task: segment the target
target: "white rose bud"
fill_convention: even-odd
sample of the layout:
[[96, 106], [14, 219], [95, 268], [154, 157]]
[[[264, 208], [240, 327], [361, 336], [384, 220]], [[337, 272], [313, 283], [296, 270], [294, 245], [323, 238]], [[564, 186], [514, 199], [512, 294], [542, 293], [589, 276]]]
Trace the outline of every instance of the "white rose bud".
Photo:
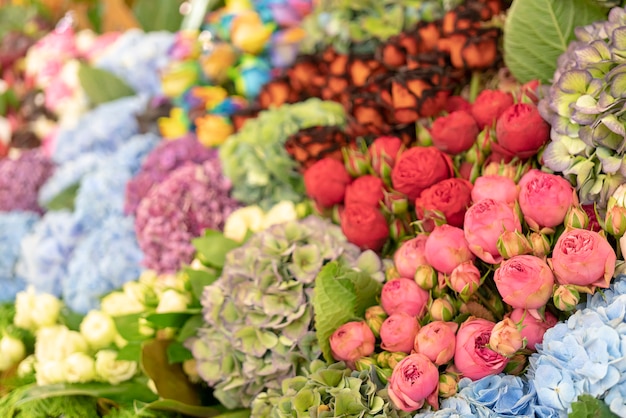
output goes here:
[[14, 363], [11, 360], [8, 356], [4, 356], [2, 352], [0, 350], [0, 372], [7, 370], [12, 367]]
[[123, 290], [124, 292], [129, 298], [134, 299], [144, 306], [146, 305], [148, 301], [155, 298], [154, 292], [151, 287], [137, 281], [133, 281], [123, 284]]
[[273, 206], [267, 213], [264, 221], [263, 228], [265, 229], [273, 225], [282, 223], [294, 220], [298, 217], [295, 205], [292, 201], [281, 201]]
[[107, 382], [114, 385], [130, 379], [134, 376], [138, 369], [137, 362], [121, 360], [116, 360], [117, 352], [112, 350], [100, 350], [96, 355], [95, 368], [97, 376], [100, 380]]
[[101, 301], [101, 310], [111, 316], [120, 316], [130, 314], [143, 312], [145, 310], [145, 306], [134, 298], [131, 298], [124, 292], [115, 291], [105, 296]]
[[62, 361], [70, 355], [76, 352], [87, 352], [88, 348], [87, 342], [80, 332], [69, 330], [66, 326], [60, 325], [46, 327], [39, 330], [36, 336], [35, 351], [35, 355], [38, 362], [55, 361]]
[[65, 364], [65, 371], [66, 381], [70, 383], [83, 383], [95, 380], [95, 362], [93, 358], [85, 353], [78, 352], [70, 355], [64, 360]]
[[242, 242], [245, 238], [248, 230], [255, 232], [260, 231], [264, 223], [265, 213], [258, 205], [251, 205], [235, 210], [229, 215], [224, 224], [223, 233], [225, 237], [238, 242]]
[[32, 317], [32, 313], [35, 303], [35, 292], [34, 287], [30, 286], [25, 290], [17, 293], [15, 301], [15, 309], [14, 324], [19, 327], [29, 330], [35, 331], [36, 327]]
[[5, 357], [9, 361], [11, 365], [15, 364], [23, 360], [26, 354], [26, 350], [23, 342], [19, 339], [6, 335], [0, 339], [0, 357]]
[[35, 304], [32, 311], [32, 319], [36, 326], [36, 329], [56, 324], [58, 319], [62, 304], [60, 300], [51, 294], [40, 294], [35, 296]]
[[17, 373], [18, 377], [22, 378], [31, 374], [35, 372], [35, 365], [36, 359], [34, 355], [29, 355], [23, 360], [19, 364], [17, 368]]
[[36, 380], [38, 385], [44, 385], [57, 383], [61, 383], [66, 381], [65, 370], [65, 366], [64, 361], [58, 360], [60, 361], [48, 361], [38, 362], [35, 364], [36, 376]]
[[113, 343], [117, 334], [115, 323], [109, 315], [101, 311], [91, 310], [84, 318], [80, 325], [80, 331], [91, 348], [95, 350], [107, 347]]
[[178, 312], [186, 310], [191, 300], [189, 296], [172, 289], [169, 289], [164, 292], [158, 305], [156, 309], [156, 313]]

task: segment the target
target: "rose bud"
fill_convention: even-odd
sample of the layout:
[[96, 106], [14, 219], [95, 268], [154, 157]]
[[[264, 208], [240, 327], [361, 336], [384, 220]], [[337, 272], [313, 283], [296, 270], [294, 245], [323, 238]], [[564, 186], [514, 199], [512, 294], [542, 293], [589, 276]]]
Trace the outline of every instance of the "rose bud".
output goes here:
[[457, 394], [458, 388], [458, 379], [454, 374], [450, 373], [444, 373], [439, 376], [439, 396], [442, 398], [448, 398], [453, 396]]
[[526, 103], [518, 103], [511, 106], [501, 114], [496, 123], [496, 142], [492, 144], [492, 149], [504, 155], [525, 159], [535, 155], [538, 151], [548, 140], [550, 136], [550, 125], [544, 121], [535, 105]]
[[505, 302], [514, 308], [537, 309], [543, 308], [551, 296], [554, 283], [554, 276], [548, 264], [540, 258], [530, 255], [519, 255], [507, 260], [503, 261], [499, 268], [497, 268], [494, 274], [494, 281], [499, 292]]
[[412, 236], [413, 232], [408, 220], [397, 218], [393, 218], [389, 224], [389, 238], [396, 242], [401, 242], [408, 238], [406, 237]]
[[377, 377], [381, 382], [383, 385], [387, 385], [388, 382], [393, 373], [393, 369], [389, 368], [385, 368], [377, 367], [375, 369]]
[[376, 361], [376, 360], [371, 357], [362, 357], [357, 360], [356, 360], [354, 364], [355, 368], [356, 371], [370, 370], [372, 366], [376, 366], [378, 365]]
[[437, 285], [438, 281], [438, 272], [431, 266], [427, 264], [423, 264], [417, 268], [414, 278], [415, 282], [424, 290], [429, 290], [433, 288]]
[[576, 228], [587, 229], [589, 222], [589, 218], [586, 212], [581, 205], [573, 204], [567, 211], [563, 222], [566, 228]]
[[402, 312], [412, 316], [419, 317], [424, 313], [429, 296], [428, 292], [418, 286], [413, 280], [404, 278], [399, 278], [386, 282], [383, 286], [381, 294], [381, 304], [387, 314], [391, 315]]
[[323, 158], [315, 163], [305, 171], [303, 176], [307, 195], [321, 206], [327, 208], [343, 202], [346, 190], [352, 179], [341, 162], [331, 158]]
[[456, 155], [468, 150], [475, 143], [479, 130], [477, 123], [468, 111], [460, 110], [438, 118], [432, 123], [431, 134], [433, 145], [440, 150], [449, 154]]
[[457, 111], [466, 111], [471, 113], [472, 105], [464, 98], [460, 96], [456, 95], [455, 96], [451, 96], [447, 99], [444, 110], [448, 113], [451, 113]]
[[367, 324], [370, 328], [375, 336], [379, 337], [380, 328], [383, 321], [388, 317], [381, 305], [375, 305], [366, 309], [365, 314], [365, 320]]
[[483, 319], [470, 317], [462, 324], [457, 332], [454, 362], [455, 366], [462, 375], [473, 380], [477, 380], [486, 376], [501, 373], [508, 363], [508, 359], [492, 350], [488, 346], [492, 330], [495, 325], [493, 322]]
[[514, 204], [518, 197], [519, 191], [517, 186], [511, 178], [500, 175], [484, 175], [477, 178], [471, 191], [471, 199], [473, 203], [488, 198], [492, 198], [495, 200], [502, 201], [508, 204]]
[[514, 354], [525, 346], [523, 337], [519, 326], [509, 318], [506, 318], [501, 321], [497, 322], [495, 326], [493, 327], [489, 342], [489, 347], [498, 353], [506, 357], [512, 357]]
[[609, 207], [606, 213], [605, 222], [605, 228], [607, 232], [611, 235], [615, 237], [619, 237], [623, 236], [626, 231], [626, 208], [615, 205], [611, 207], [609, 203]]
[[429, 235], [425, 245], [425, 257], [429, 264], [438, 271], [445, 274], [451, 274], [455, 267], [465, 262], [475, 260], [475, 255], [471, 252], [462, 229], [452, 226], [444, 224], [435, 228], [433, 232]]
[[403, 352], [397, 352], [383, 351], [377, 355], [377, 360], [380, 367], [387, 368], [391, 368], [391, 369], [395, 368], [398, 363], [408, 355], [407, 353]]
[[424, 190], [419, 197], [415, 201], [416, 214], [418, 219], [429, 219], [429, 212], [440, 211], [445, 216], [445, 220], [447, 224], [458, 227], [462, 227], [466, 210], [471, 202], [471, 197], [472, 185], [469, 181], [459, 178], [449, 178], [441, 181]]
[[383, 323], [380, 330], [381, 346], [386, 351], [410, 353], [413, 348], [414, 340], [418, 332], [420, 327], [416, 317], [402, 313], [397, 313], [389, 316]]
[[528, 234], [528, 240], [531, 245], [533, 255], [540, 258], [544, 257], [549, 254], [552, 248], [551, 240], [549, 236], [545, 234], [537, 232], [532, 232]]
[[536, 104], [539, 102], [538, 89], [541, 83], [540, 81], [535, 79], [536, 80], [531, 80], [525, 83], [520, 87], [518, 97], [518, 102], [532, 103]]
[[596, 232], [600, 232], [603, 230], [603, 226], [600, 225], [595, 208], [595, 204], [584, 204], [586, 205], [581, 205], [587, 214], [589, 218], [589, 223], [586, 229], [588, 229]]
[[603, 288], [608, 288], [614, 272], [617, 257], [615, 251], [605, 238], [596, 232], [582, 229], [573, 229], [563, 232], [556, 242], [552, 254], [551, 265], [558, 284], [571, 284], [581, 286], [595, 286]]
[[340, 217], [341, 228], [348, 241], [360, 247], [362, 250], [369, 249], [376, 251], [381, 250], [389, 236], [389, 227], [385, 218], [381, 212], [377, 209], [369, 206], [357, 205], [353, 205], [345, 208]]
[[410, 240], [404, 241], [394, 254], [393, 258], [395, 267], [401, 277], [408, 278], [414, 278], [418, 267], [427, 263], [424, 253], [425, 244], [428, 236], [424, 234], [420, 234]]
[[384, 174], [389, 175], [394, 166], [399, 153], [403, 145], [400, 138], [391, 136], [383, 136], [374, 140], [368, 149], [374, 173], [378, 174], [381, 178], [385, 178]]
[[408, 200], [404, 194], [397, 192], [393, 191], [389, 192], [385, 191], [383, 200], [386, 208], [394, 215], [401, 215], [407, 213], [408, 209]]
[[349, 175], [353, 177], [357, 177], [365, 175], [369, 172], [370, 167], [370, 163], [368, 155], [363, 153], [359, 150], [351, 147], [343, 147], [341, 151], [343, 156], [344, 165]]
[[504, 259], [508, 259], [518, 255], [530, 254], [533, 250], [531, 244], [523, 234], [517, 231], [504, 231], [498, 240], [497, 247], [500, 254]]
[[477, 290], [481, 283], [481, 276], [480, 272], [473, 261], [468, 261], [457, 266], [450, 275], [449, 280], [449, 284], [450, 288], [459, 294], [464, 301], [467, 301], [472, 294]]
[[471, 251], [479, 258], [489, 264], [499, 264], [502, 260], [502, 256], [498, 253], [497, 243], [500, 236], [504, 231], [522, 231], [522, 226], [515, 210], [504, 202], [500, 202], [493, 199], [485, 199], [476, 202], [468, 209], [465, 215], [464, 226], [465, 237]]
[[433, 321], [420, 328], [414, 340], [414, 352], [423, 354], [431, 360], [435, 365], [439, 366], [448, 362], [453, 358], [455, 349], [456, 339], [455, 335], [458, 325], [454, 322]]
[[525, 220], [531, 229], [538, 231], [543, 227], [552, 228], [563, 223], [566, 214], [569, 209], [575, 202], [574, 189], [569, 182], [562, 177], [552, 174], [546, 173], [536, 169], [532, 169], [521, 178], [519, 184], [520, 191], [519, 196], [519, 204]]
[[331, 353], [336, 360], [341, 361], [345, 361], [352, 369], [355, 361], [362, 357], [366, 357], [370, 355], [374, 352], [376, 342], [376, 338], [368, 326], [365, 322], [355, 322], [347, 322], [341, 326], [331, 335], [330, 340]]
[[345, 206], [357, 204], [371, 206], [375, 208], [379, 208], [380, 204], [384, 197], [383, 191], [384, 187], [382, 180], [377, 177], [369, 175], [356, 178], [346, 189], [344, 202]]
[[503, 164], [499, 162], [492, 161], [486, 164], [482, 171], [482, 176], [490, 176], [495, 175], [510, 178], [511, 180], [515, 180], [518, 174], [518, 165], [512, 164]]
[[568, 312], [575, 309], [576, 305], [580, 302], [580, 294], [578, 290], [574, 286], [568, 285], [556, 285], [553, 292], [553, 300], [556, 308], [564, 312]]
[[417, 353], [408, 356], [404, 359], [394, 368], [388, 384], [388, 394], [395, 407], [404, 411], [411, 412], [420, 409], [424, 404], [427, 398], [434, 392], [438, 390], [439, 375], [437, 367], [424, 355]]
[[553, 314], [546, 310], [543, 315], [545, 319], [537, 318], [529, 313], [528, 311], [520, 308], [515, 308], [508, 317], [515, 323], [521, 325], [521, 335], [526, 341], [526, 348], [532, 350], [536, 350], [536, 344], [542, 343], [544, 333], [549, 329], [556, 325], [557, 319]]
[[482, 129], [487, 126], [491, 126], [506, 109], [513, 105], [514, 99], [510, 93], [498, 90], [482, 90], [472, 105], [471, 111], [472, 115], [476, 121], [479, 129]]
[[396, 162], [392, 172], [392, 183], [395, 190], [405, 194], [410, 201], [415, 201], [424, 190], [440, 181], [454, 176], [453, 164], [451, 158], [446, 154], [434, 147], [414, 147], [408, 149], [401, 154]]
[[433, 300], [429, 308], [429, 312], [431, 316], [434, 321], [451, 321], [456, 314], [456, 310], [454, 306], [447, 296], [444, 296]]

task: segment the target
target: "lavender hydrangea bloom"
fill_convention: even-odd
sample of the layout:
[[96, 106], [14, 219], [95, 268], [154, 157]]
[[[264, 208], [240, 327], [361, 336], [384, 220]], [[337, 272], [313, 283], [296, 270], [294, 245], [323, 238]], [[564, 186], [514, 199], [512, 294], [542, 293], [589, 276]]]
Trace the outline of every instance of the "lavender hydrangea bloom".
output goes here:
[[39, 222], [35, 224], [31, 232], [22, 239], [20, 255], [16, 268], [17, 275], [24, 278], [27, 284], [33, 285], [37, 291], [50, 293], [60, 297], [62, 290], [62, 281], [67, 274], [67, 264], [75, 247], [83, 237], [84, 233], [76, 222], [71, 212], [67, 211], [55, 211], [46, 213]]
[[135, 227], [139, 244], [145, 255], [145, 266], [160, 273], [177, 271], [183, 264], [191, 262], [195, 251], [191, 243], [192, 238], [200, 236], [205, 228], [222, 230], [225, 218], [240, 205], [229, 194], [232, 185], [222, 174], [219, 160], [216, 156], [200, 164], [188, 163], [175, 170], [161, 183], [153, 187], [139, 205], [137, 212]]
[[200, 163], [215, 157], [217, 151], [205, 147], [197, 141], [196, 137], [188, 136], [177, 140], [162, 142], [148, 155], [143, 163], [139, 172], [132, 180], [128, 182], [126, 189], [126, 200], [124, 210], [126, 214], [134, 214], [140, 201], [144, 198], [152, 186], [161, 182], [174, 170], [178, 168], [187, 162]]
[[41, 213], [42, 211], [38, 203], [38, 191], [54, 170], [54, 163], [44, 155], [40, 149], [25, 150], [15, 159], [8, 158], [0, 159], [0, 212], [19, 211], [33, 211]]
[[80, 313], [86, 313], [90, 310], [98, 308], [100, 297], [129, 281], [137, 279], [142, 271], [141, 262], [143, 255], [137, 244], [134, 232], [134, 219], [130, 217], [110, 217], [99, 227], [90, 232], [76, 247], [68, 266], [67, 273], [62, 282], [63, 288], [63, 299], [70, 309]]
[[132, 29], [125, 32], [95, 63], [96, 67], [107, 70], [114, 74], [123, 80], [138, 93], [145, 94], [151, 96], [159, 95], [162, 91], [159, 73], [169, 61], [168, 52], [175, 40], [175, 35], [171, 33], [162, 31], [145, 33], [137, 29]]
[[35, 222], [39, 219], [39, 215], [33, 212], [14, 211], [0, 214], [0, 302], [7, 302], [13, 300], [18, 292], [24, 289], [25, 283], [23, 279], [15, 274], [15, 266], [19, 256], [20, 244], [21, 240], [25, 237], [32, 228]]

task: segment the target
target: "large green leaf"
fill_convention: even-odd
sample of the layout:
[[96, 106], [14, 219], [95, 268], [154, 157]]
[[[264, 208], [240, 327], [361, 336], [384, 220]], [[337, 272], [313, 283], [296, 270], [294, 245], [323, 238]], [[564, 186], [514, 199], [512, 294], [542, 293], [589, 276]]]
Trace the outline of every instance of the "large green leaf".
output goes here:
[[72, 211], [74, 210], [74, 203], [81, 183], [76, 183], [68, 187], [59, 193], [57, 195], [44, 205], [47, 210], [50, 211], [64, 210], [65, 209]]
[[78, 76], [81, 84], [91, 103], [96, 106], [104, 103], [125, 97], [135, 95], [134, 90], [118, 77], [108, 71], [93, 67], [82, 63], [79, 68]]
[[572, 403], [572, 412], [567, 416], [570, 418], [610, 418], [617, 417], [617, 415], [611, 412], [607, 404], [603, 400], [597, 399], [589, 395], [580, 395], [576, 402]]
[[183, 20], [183, 16], [179, 11], [182, 0], [136, 0], [133, 7], [134, 14], [144, 31], [148, 32], [153, 31], [164, 31], [175, 32], [180, 28]]
[[192, 243], [197, 251], [197, 257], [203, 264], [220, 269], [224, 266], [225, 262], [226, 254], [232, 250], [240, 246], [241, 244], [224, 236], [221, 232], [213, 230], [207, 229], [204, 236], [193, 239]]
[[567, 49], [568, 45], [574, 38], [574, 29], [579, 26], [583, 26], [595, 21], [606, 19], [608, 10], [588, 0], [514, 0], [508, 12], [504, 30], [504, 60], [508, 68], [518, 81], [525, 82], [535, 79], [548, 82], [552, 79], [556, 66], [558, 57]]
[[209, 406], [200, 406], [190, 405], [170, 399], [162, 399], [144, 406], [147, 409], [158, 410], [162, 411], [175, 412], [192, 417], [215, 417], [222, 416], [223, 412], [221, 408]]

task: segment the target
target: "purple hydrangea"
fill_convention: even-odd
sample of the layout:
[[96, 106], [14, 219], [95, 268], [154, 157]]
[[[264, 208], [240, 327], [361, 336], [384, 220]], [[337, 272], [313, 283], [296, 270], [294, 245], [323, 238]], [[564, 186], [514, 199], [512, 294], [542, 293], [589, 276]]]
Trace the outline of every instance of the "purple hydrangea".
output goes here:
[[227, 216], [239, 206], [238, 202], [230, 197], [231, 183], [222, 174], [219, 158], [215, 156], [201, 164], [188, 163], [175, 170], [163, 181], [152, 188], [138, 206], [135, 227], [139, 244], [145, 255], [144, 265], [160, 273], [177, 271], [183, 264], [191, 262], [195, 251], [191, 243], [192, 239], [201, 235], [204, 229], [208, 228], [221, 230]]
[[145, 196], [153, 185], [161, 182], [174, 170], [178, 168], [187, 162], [200, 163], [215, 157], [216, 151], [212, 149], [208, 149], [198, 142], [196, 138], [192, 136], [188, 136], [177, 140], [162, 142], [148, 155], [143, 163], [139, 172], [126, 186], [126, 197], [124, 209], [125, 213], [130, 214], [134, 214], [140, 202]]
[[54, 165], [52, 161], [44, 155], [40, 149], [25, 150], [15, 159], [10, 158], [0, 159], [0, 212], [21, 211], [31, 211], [41, 213], [42, 210], [38, 203], [38, 193], [40, 188], [51, 175], [54, 170]]

